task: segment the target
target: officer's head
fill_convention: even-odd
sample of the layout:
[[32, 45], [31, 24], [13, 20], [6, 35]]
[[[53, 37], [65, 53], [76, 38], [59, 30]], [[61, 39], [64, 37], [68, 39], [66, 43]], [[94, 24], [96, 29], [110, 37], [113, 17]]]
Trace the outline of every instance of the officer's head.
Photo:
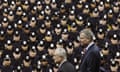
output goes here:
[[114, 33], [116, 34], [112, 33], [114, 34], [110, 37], [111, 44], [116, 44], [114, 45], [118, 44], [119, 38], [118, 34]]
[[56, 47], [59, 48], [63, 47], [64, 45], [63, 46], [64, 42], [63, 44], [63, 39], [59, 39], [56, 44]]
[[67, 54], [72, 54], [74, 49], [74, 46], [72, 42], [68, 42], [67, 47], [66, 45]]
[[29, 24], [25, 24], [25, 25], [23, 29], [23, 30], [25, 34], [29, 34], [30, 30], [30, 28]]
[[52, 0], [51, 6], [54, 10], [55, 9], [57, 8], [57, 4], [55, 0]]
[[84, 7], [83, 12], [83, 14], [88, 14], [90, 10], [89, 9], [89, 5], [86, 4]]
[[19, 31], [15, 31], [14, 35], [13, 36], [13, 40], [17, 42], [20, 41], [20, 35]]
[[25, 56], [25, 57], [23, 61], [23, 64], [25, 67], [29, 67], [31, 63], [31, 60], [29, 55]]
[[84, 24], [84, 21], [82, 16], [80, 15], [78, 15], [75, 21], [78, 26], [80, 26]]
[[52, 40], [52, 35], [51, 31], [47, 31], [46, 36], [45, 34], [45, 39], [47, 42], [51, 42]]
[[78, 48], [80, 45], [80, 39], [79, 34], [73, 42], [75, 48]]
[[13, 34], [14, 30], [12, 26], [13, 25], [8, 25], [7, 30], [7, 34], [9, 35]]
[[63, 31], [61, 35], [61, 36], [63, 40], [67, 40], [69, 35], [68, 32], [69, 31], [65, 28], [64, 30], [63, 28]]
[[31, 32], [29, 38], [31, 42], [35, 42], [36, 40], [36, 33], [35, 32]]
[[99, 6], [98, 4], [98, 9], [99, 11], [103, 11], [104, 9], [104, 5], [103, 1], [100, 1]]
[[114, 4], [113, 2], [113, 9], [114, 13], [119, 13], [119, 5], [116, 1]]
[[117, 72], [119, 64], [118, 61], [113, 60], [115, 59], [111, 59], [110, 70], [113, 72]]
[[73, 10], [71, 10], [69, 14], [69, 20], [74, 21], [75, 17], [75, 11]]
[[65, 13], [66, 9], [65, 8], [65, 4], [63, 4], [65, 3], [61, 4], [60, 8], [60, 12], [63, 13]]
[[93, 18], [94, 17], [98, 17], [99, 13], [98, 8], [95, 8], [92, 13]]
[[0, 33], [0, 39], [2, 42], [5, 38], [5, 31], [1, 30]]
[[11, 40], [7, 40], [5, 44], [5, 49], [8, 50], [12, 51], [13, 47], [12, 42]]
[[103, 28], [98, 28], [97, 35], [98, 40], [99, 39], [103, 39], [105, 36], [105, 30], [104, 32]]
[[17, 21], [17, 28], [22, 29], [22, 25], [23, 21], [21, 19]]
[[43, 6], [41, 1], [37, 1], [37, 8], [38, 10], [42, 10]]
[[83, 7], [83, 2], [80, 0], [79, 0], [76, 5], [77, 8], [80, 9]]
[[62, 29], [60, 24], [57, 24], [55, 28], [55, 33], [59, 35], [61, 34]]
[[66, 26], [67, 22], [67, 16], [65, 15], [63, 15], [60, 21], [60, 22], [62, 26]]
[[41, 34], [45, 34], [46, 30], [46, 28], [45, 24], [41, 24], [41, 26], [39, 30], [39, 31]]
[[55, 46], [54, 43], [51, 43], [48, 49], [48, 51], [49, 55], [53, 56], [55, 50]]
[[50, 15], [51, 14], [51, 10], [50, 6], [46, 5], [45, 10], [45, 14]]
[[28, 18], [26, 12], [23, 12], [21, 17], [24, 22], [27, 22], [28, 20]]
[[22, 7], [24, 10], [28, 10], [29, 8], [29, 2], [26, 0], [25, 2], [24, 0]]
[[27, 51], [28, 49], [28, 42], [25, 40], [24, 39], [21, 43], [21, 48], [23, 51]]
[[32, 17], [30, 21], [30, 27], [34, 28], [36, 26], [36, 22], [37, 22], [35, 17]]
[[20, 6], [17, 7], [16, 15], [21, 16], [23, 12], [22, 7]]
[[39, 51], [43, 51], [44, 50], [44, 46], [45, 42], [42, 40], [41, 39], [37, 45], [37, 50]]
[[43, 54], [41, 60], [40, 59], [41, 63], [42, 66], [47, 66], [48, 62], [48, 58], [46, 54]]
[[71, 26], [71, 32], [76, 32], [77, 28], [77, 26], [75, 22], [73, 22]]
[[2, 63], [3, 63], [3, 66], [10, 66], [11, 62], [11, 59], [9, 55], [5, 55], [5, 56]]
[[109, 43], [107, 42], [106, 41], [101, 51], [104, 56], [107, 56], [109, 53]]
[[51, 26], [51, 18], [48, 16], [46, 16], [44, 22], [45, 26], [48, 28], [52, 27]]
[[11, 11], [9, 11], [8, 18], [10, 22], [11, 20], [11, 23], [14, 19], [14, 13], [11, 9]]
[[13, 53], [14, 59], [19, 59], [21, 57], [21, 53], [19, 48], [16, 48]]
[[111, 26], [113, 30], [118, 30], [119, 28], [119, 23], [117, 22], [113, 22], [112, 21]]
[[29, 51], [29, 55], [31, 58], [35, 58], [36, 54], [37, 54], [36, 47], [37, 46], [32, 46], [30, 50]]
[[8, 0], [4, 0], [3, 3], [3, 7], [7, 7], [8, 5]]
[[3, 28], [6, 28], [7, 27], [9, 22], [7, 17], [4, 17], [2, 21]]

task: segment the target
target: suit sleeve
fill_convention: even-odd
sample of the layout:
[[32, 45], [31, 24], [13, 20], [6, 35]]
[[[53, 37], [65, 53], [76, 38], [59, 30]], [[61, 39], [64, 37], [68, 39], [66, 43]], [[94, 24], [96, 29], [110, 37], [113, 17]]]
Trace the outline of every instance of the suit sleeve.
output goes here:
[[88, 57], [87, 62], [88, 67], [87, 68], [87, 72], [94, 72], [98, 71], [99, 72], [100, 59], [99, 52], [95, 52], [91, 53]]
[[61, 72], [76, 72], [74, 66], [71, 64], [67, 64], [61, 68]]

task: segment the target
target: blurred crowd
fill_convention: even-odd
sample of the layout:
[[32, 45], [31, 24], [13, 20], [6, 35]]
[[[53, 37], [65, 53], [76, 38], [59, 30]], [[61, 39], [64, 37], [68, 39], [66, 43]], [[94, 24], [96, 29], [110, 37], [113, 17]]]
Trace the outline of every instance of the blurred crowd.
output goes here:
[[80, 46], [79, 37], [79, 33], [82, 29], [87, 28], [91, 30], [92, 30], [95, 35], [94, 40], [95, 42], [99, 47], [101, 51], [101, 63], [100, 72], [120, 72], [120, 0], [0, 0], [0, 71], [3, 72], [52, 72], [56, 72], [57, 68], [58, 68], [58, 64], [55, 64], [53, 60], [54, 52], [55, 49], [60, 47], [61, 48], [65, 48], [67, 52], [68, 60], [70, 62], [75, 66], [77, 72], [79, 70], [80, 62], [81, 64], [82, 55], [84, 54], [83, 49], [84, 48]]

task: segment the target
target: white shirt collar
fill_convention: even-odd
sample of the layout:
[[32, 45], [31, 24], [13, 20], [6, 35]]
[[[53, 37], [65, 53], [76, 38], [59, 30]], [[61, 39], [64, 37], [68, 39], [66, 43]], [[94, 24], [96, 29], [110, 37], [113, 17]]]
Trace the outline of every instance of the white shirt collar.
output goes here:
[[90, 42], [88, 46], [87, 45], [86, 50], [88, 50], [90, 46], [94, 44], [94, 42]]

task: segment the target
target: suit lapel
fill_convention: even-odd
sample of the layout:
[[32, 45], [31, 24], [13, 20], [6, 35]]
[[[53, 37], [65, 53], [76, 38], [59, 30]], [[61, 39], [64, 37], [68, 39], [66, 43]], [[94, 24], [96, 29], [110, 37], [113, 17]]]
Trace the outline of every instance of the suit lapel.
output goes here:
[[87, 49], [89, 50], [85, 51], [85, 53], [82, 57], [81, 61], [82, 63], [84, 59], [88, 52], [92, 50], [92, 49], [95, 44], [93, 44]]

